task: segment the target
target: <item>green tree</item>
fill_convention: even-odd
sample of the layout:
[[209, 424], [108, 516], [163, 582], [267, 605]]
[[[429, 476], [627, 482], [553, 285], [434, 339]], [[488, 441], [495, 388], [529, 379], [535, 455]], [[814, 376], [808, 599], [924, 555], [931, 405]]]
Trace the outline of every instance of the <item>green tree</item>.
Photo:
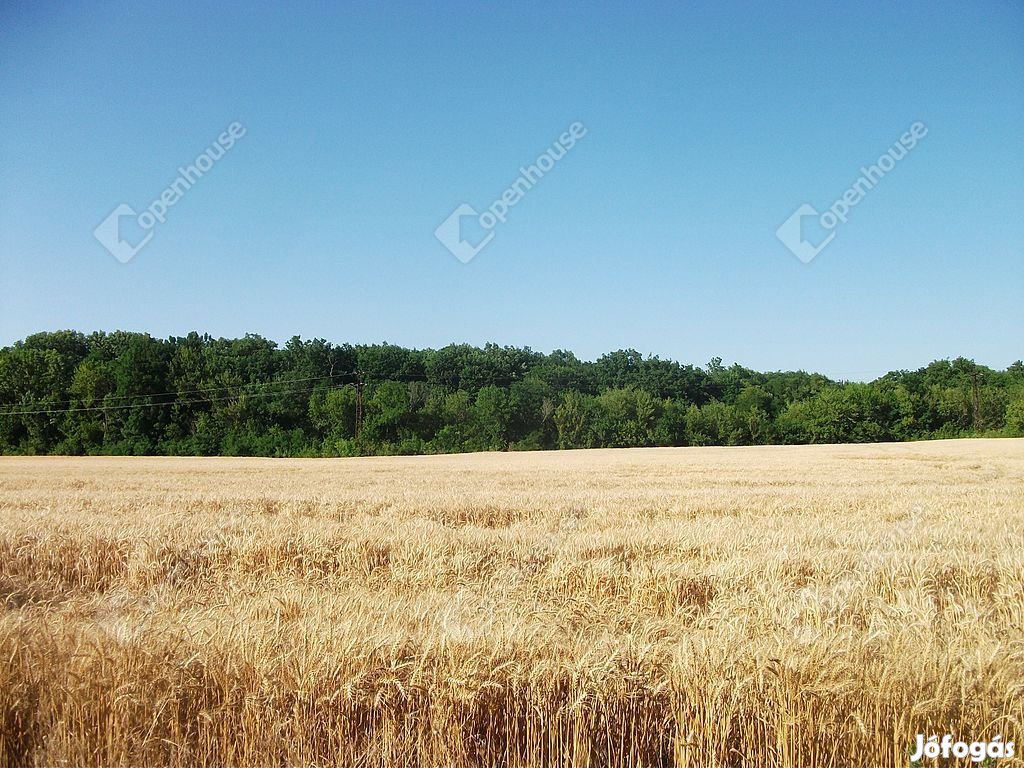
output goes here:
[[558, 447], [562, 449], [570, 449], [591, 447], [588, 437], [591, 406], [590, 397], [573, 390], [564, 393], [561, 400], [554, 413], [554, 420], [558, 437]]

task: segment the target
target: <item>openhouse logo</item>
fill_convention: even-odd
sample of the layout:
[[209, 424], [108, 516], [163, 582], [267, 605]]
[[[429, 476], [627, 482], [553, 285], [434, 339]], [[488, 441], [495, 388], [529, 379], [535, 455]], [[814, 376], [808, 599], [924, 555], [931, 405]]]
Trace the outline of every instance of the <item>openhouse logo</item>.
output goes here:
[[[166, 222], [169, 210], [203, 177], [227, 154], [246, 133], [246, 129], [240, 122], [233, 122], [189, 165], [178, 168], [178, 176], [140, 213], [126, 203], [119, 204], [95, 229], [93, 234], [99, 243], [121, 263], [126, 263], [133, 259], [154, 236], [156, 225]], [[122, 223], [126, 217], [129, 223], [133, 222], [142, 234], [132, 242], [124, 233]]]
[[[864, 199], [870, 191], [910, 153], [927, 134], [928, 130], [922, 122], [915, 122], [874, 164], [860, 169], [860, 175], [852, 185], [822, 213], [808, 203], [804, 203], [788, 217], [776, 231], [776, 237], [801, 261], [807, 264], [835, 239], [839, 225], [847, 223], [850, 211]], [[816, 243], [803, 236], [803, 224], [806, 217], [816, 218], [820, 227], [826, 234]]]
[[[587, 132], [587, 128], [580, 122], [573, 122], [550, 147], [537, 157], [533, 163], [519, 169], [520, 175], [482, 213], [468, 203], [461, 203], [434, 231], [437, 238], [461, 263], [468, 263], [495, 238], [497, 224], [506, 222], [510, 211], [578, 142]], [[463, 236], [463, 219], [467, 217], [474, 219], [484, 233], [475, 243]]]

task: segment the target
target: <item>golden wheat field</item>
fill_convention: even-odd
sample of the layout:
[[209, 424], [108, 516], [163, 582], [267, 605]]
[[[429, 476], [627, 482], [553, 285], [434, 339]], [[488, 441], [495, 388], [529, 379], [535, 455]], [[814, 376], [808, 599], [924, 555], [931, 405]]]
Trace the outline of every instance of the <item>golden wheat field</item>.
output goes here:
[[1019, 740], [1024, 722], [1024, 440], [972, 440], [893, 445], [648, 449], [364, 459], [4, 458], [0, 468], [0, 766], [906, 766], [917, 733]]

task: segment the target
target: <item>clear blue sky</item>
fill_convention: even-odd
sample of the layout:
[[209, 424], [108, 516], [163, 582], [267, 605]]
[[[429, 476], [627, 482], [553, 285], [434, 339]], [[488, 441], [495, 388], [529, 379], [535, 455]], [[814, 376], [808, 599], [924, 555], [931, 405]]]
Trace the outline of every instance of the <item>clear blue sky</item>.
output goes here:
[[[460, 341], [571, 349], [586, 359], [623, 346], [701, 365], [715, 355], [759, 369], [807, 369], [856, 380], [961, 354], [1000, 368], [1024, 356], [1024, 6], [1017, 2], [793, 3], [561, 5], [523, 2], [506, 9], [451, 3], [442, 11], [411, 4], [300, 4], [230, 8], [192, 2], [39, 4], [7, 1], [0, 13], [0, 345], [40, 330], [144, 330], [161, 337], [196, 330], [229, 337], [254, 331], [282, 342], [292, 335], [434, 347]], [[463, 201], [482, 210], [575, 120], [588, 133], [516, 206], [475, 260], [461, 264], [434, 237], [435, 228]], [[775, 238], [778, 226], [805, 201], [823, 211], [916, 120], [927, 125], [928, 135], [854, 208], [832, 242], [811, 263], [802, 263]], [[247, 134], [170, 209], [149, 243], [126, 265], [117, 261], [92, 236], [97, 225], [121, 202], [142, 210], [234, 120]]]

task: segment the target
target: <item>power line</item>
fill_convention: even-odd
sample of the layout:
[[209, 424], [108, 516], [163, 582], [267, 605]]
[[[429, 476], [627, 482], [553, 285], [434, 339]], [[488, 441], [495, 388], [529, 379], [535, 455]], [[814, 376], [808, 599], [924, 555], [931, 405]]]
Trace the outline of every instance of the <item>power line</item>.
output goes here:
[[[14, 416], [47, 414], [54, 415], [72, 413], [135, 409], [221, 402], [235, 399], [245, 396], [257, 398], [284, 395], [306, 393], [317, 391], [321, 387], [309, 387], [299, 389], [268, 391], [256, 393], [239, 392], [229, 396], [172, 401], [159, 403], [141, 403], [117, 405], [106, 405], [60, 409], [46, 408], [35, 410], [27, 410], [0, 412], [0, 416]], [[338, 389], [349, 384], [332, 385], [329, 389]]]
[[[265, 382], [251, 383], [243, 383], [185, 390], [180, 390], [157, 393], [140, 393], [129, 395], [105, 395], [104, 399], [116, 401], [135, 399], [146, 397], [161, 397], [178, 396], [209, 392], [223, 391], [245, 387], [268, 387], [286, 384], [292, 384], [325, 379], [332, 379], [350, 377], [356, 377], [356, 371], [342, 373]], [[73, 400], [63, 400], [55, 401], [55, 405], [71, 403]], [[0, 412], [0, 415], [10, 415], [18, 412]]]
[[[343, 378], [354, 378], [353, 382], [332, 385], [327, 389], [337, 389], [347, 386], [355, 387], [357, 394], [357, 422], [362, 422], [363, 392], [367, 380], [360, 370], [342, 373], [269, 382], [225, 386], [168, 392], [115, 396], [105, 396], [109, 399], [118, 400], [164, 397], [224, 391], [234, 388], [239, 389], [231, 395], [159, 402], [147, 402], [62, 408], [36, 406], [25, 409], [13, 409], [0, 412], [0, 417], [10, 417], [47, 414], [54, 415], [107, 411], [115, 411], [222, 402], [245, 396], [256, 398], [315, 392], [321, 387], [253, 392], [245, 391], [244, 387], [263, 388], [313, 381], [332, 380]], [[432, 377], [425, 374], [391, 374], [377, 381], [418, 381], [429, 382]], [[483, 377], [490, 385], [507, 384], [523, 381], [523, 377]], [[553, 384], [564, 381], [564, 377], [555, 377], [546, 383]], [[63, 399], [57, 404], [72, 402]], [[436, 383], [445, 386], [441, 381]]]

